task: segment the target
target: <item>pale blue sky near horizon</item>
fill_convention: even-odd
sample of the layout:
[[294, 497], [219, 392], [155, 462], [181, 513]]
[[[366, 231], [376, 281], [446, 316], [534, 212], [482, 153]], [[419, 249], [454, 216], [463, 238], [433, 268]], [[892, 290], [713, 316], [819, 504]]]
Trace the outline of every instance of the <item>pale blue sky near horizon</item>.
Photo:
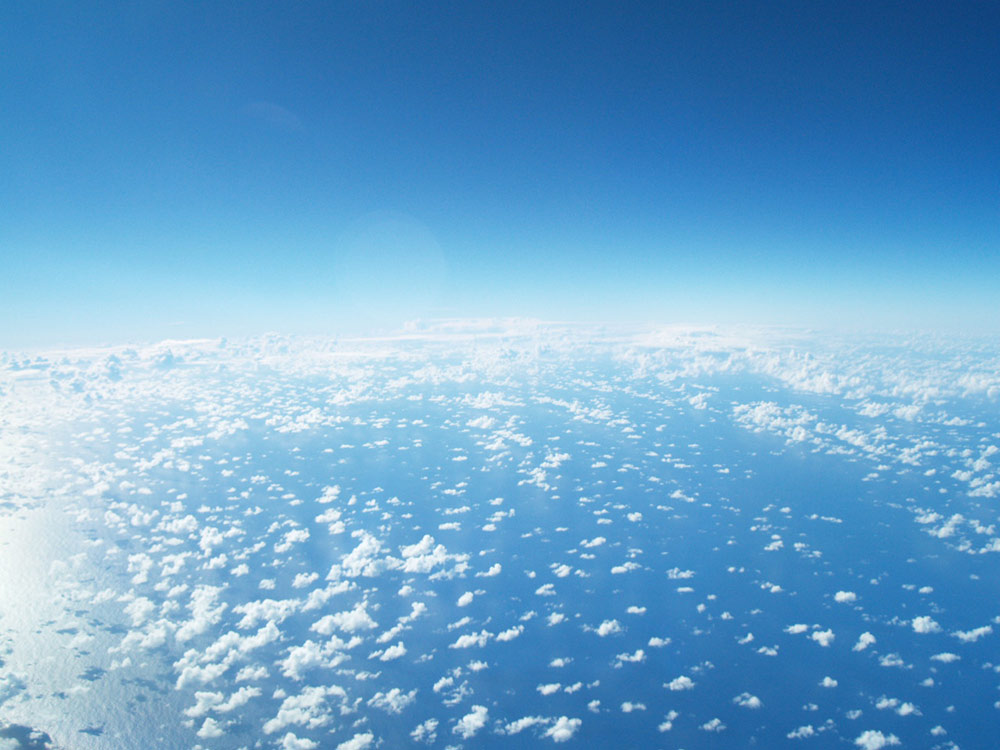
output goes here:
[[102, 3], [6, 4], [0, 11], [0, 348], [281, 331], [330, 334], [390, 327], [412, 318], [486, 316], [672, 323], [750, 323], [852, 328], [1000, 331], [1000, 6], [988, 3], [543, 3], [360, 3]]

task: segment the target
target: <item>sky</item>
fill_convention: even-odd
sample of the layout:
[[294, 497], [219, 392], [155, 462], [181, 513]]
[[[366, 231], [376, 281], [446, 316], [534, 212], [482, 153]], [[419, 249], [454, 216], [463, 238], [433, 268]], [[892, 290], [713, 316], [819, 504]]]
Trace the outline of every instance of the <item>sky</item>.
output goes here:
[[4, 3], [0, 20], [0, 348], [280, 332], [336, 334], [385, 329], [416, 318], [509, 316], [586, 321], [796, 325], [820, 327], [1000, 332], [1000, 5], [974, 2], [640, 3], [367, 2], [92, 2]]

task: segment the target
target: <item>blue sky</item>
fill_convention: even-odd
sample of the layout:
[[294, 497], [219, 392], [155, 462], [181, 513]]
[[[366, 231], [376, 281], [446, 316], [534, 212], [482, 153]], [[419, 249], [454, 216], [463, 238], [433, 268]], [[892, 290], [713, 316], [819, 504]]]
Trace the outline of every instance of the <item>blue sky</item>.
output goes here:
[[0, 347], [280, 331], [333, 333], [390, 326], [413, 317], [516, 315], [561, 319], [999, 330], [1000, 264], [1000, 6], [990, 3], [373, 3], [7, 3], [0, 12]]

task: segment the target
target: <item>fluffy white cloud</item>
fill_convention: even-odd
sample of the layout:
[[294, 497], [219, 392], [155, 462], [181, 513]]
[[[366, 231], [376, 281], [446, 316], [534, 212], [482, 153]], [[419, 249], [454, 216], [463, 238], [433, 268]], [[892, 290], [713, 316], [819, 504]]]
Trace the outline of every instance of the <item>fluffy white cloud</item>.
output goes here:
[[465, 715], [457, 721], [452, 730], [453, 734], [457, 734], [463, 739], [469, 739], [474, 736], [486, 725], [488, 717], [488, 710], [485, 706], [479, 705], [473, 705], [471, 712]]
[[671, 691], [679, 691], [690, 690], [694, 688], [695, 683], [690, 677], [683, 675], [675, 678], [669, 682], [664, 684], [664, 687]]
[[594, 630], [599, 636], [604, 637], [621, 632], [622, 630], [620, 623], [615, 619], [610, 620], [605, 620]]
[[966, 631], [957, 631], [953, 633], [954, 636], [964, 643], [974, 642], [987, 635], [992, 634], [993, 630], [991, 626], [988, 625], [982, 626]]
[[281, 750], [314, 750], [319, 747], [316, 742], [306, 738], [300, 738], [292, 732], [287, 732], [281, 740]]
[[914, 632], [921, 634], [927, 634], [936, 633], [941, 631], [941, 626], [928, 615], [915, 617], [912, 621], [912, 628]]
[[762, 703], [758, 697], [746, 692], [745, 692], [733, 698], [733, 703], [746, 708], [755, 709], [759, 709], [762, 705]]
[[863, 651], [871, 645], [877, 642], [874, 635], [866, 631], [861, 634], [852, 649], [854, 651]]
[[832, 630], [828, 629], [824, 631], [815, 631], [811, 633], [811, 639], [816, 642], [821, 646], [825, 647], [829, 647], [831, 643], [835, 640], [835, 635]]
[[549, 738], [558, 743], [567, 741], [572, 738], [574, 734], [582, 724], [581, 720], [577, 718], [569, 718], [565, 716], [561, 716], [556, 719], [555, 723], [544, 732], [544, 736]]
[[367, 705], [379, 708], [391, 714], [398, 714], [405, 708], [414, 702], [418, 691], [414, 689], [406, 693], [402, 692], [400, 688], [393, 688], [387, 692], [377, 692], [367, 703]]
[[854, 740], [854, 744], [863, 750], [880, 750], [886, 747], [900, 745], [900, 740], [894, 734], [884, 735], [881, 731], [875, 730], [866, 730]]
[[357, 733], [350, 739], [338, 744], [336, 750], [366, 750], [372, 746], [374, 742], [374, 734], [370, 732], [364, 733]]

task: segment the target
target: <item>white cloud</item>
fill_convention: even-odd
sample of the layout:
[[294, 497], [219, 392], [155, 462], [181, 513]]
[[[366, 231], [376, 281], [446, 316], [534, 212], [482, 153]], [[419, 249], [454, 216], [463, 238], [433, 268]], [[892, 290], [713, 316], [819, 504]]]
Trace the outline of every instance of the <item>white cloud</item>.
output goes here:
[[873, 730], [866, 730], [854, 740], [854, 744], [864, 750], [880, 750], [886, 747], [900, 745], [899, 738], [892, 734], [884, 735], [881, 731]]
[[472, 705], [472, 711], [458, 720], [452, 730], [453, 733], [457, 734], [463, 739], [469, 739], [474, 736], [486, 725], [488, 716], [488, 709], [481, 705]]
[[402, 642], [398, 642], [398, 643], [385, 649], [384, 651], [377, 651], [370, 655], [369, 658], [373, 658], [377, 657], [381, 661], [385, 662], [397, 659], [403, 656], [407, 653], [407, 650]]
[[402, 692], [400, 688], [393, 688], [387, 692], [377, 692], [367, 703], [367, 705], [379, 708], [391, 714], [398, 714], [405, 708], [414, 702], [417, 694], [417, 689], [413, 689], [407, 693]]
[[455, 642], [449, 645], [449, 648], [457, 649], [462, 648], [468, 648], [473, 646], [477, 646], [481, 647], [485, 646], [486, 642], [492, 638], [494, 634], [482, 629], [479, 634], [473, 633], [461, 635]]
[[758, 697], [746, 692], [745, 692], [733, 698], [733, 703], [739, 706], [752, 709], [759, 709], [762, 705], [762, 703]]
[[463, 607], [467, 606], [472, 603], [475, 595], [472, 591], [467, 591], [458, 598], [457, 603], [457, 607]]
[[987, 625], [986, 626], [982, 626], [966, 631], [955, 631], [952, 635], [964, 643], [974, 642], [987, 635], [992, 634], [993, 630], [991, 626]]
[[366, 750], [372, 746], [374, 742], [374, 735], [370, 732], [364, 733], [356, 733], [351, 739], [337, 745], [336, 750]]
[[912, 621], [912, 628], [914, 632], [921, 634], [927, 634], [936, 633], [941, 631], [941, 626], [928, 615], [915, 617]]
[[282, 739], [281, 744], [281, 750], [314, 750], [319, 746], [316, 742], [306, 738], [300, 738], [292, 732], [288, 732]]
[[553, 741], [558, 743], [568, 741], [583, 723], [579, 718], [568, 718], [565, 716], [560, 716], [553, 725], [544, 732], [544, 736], [553, 739]]
[[604, 637], [621, 632], [622, 630], [620, 623], [615, 619], [610, 620], [605, 620], [594, 630], [599, 636]]
[[944, 663], [951, 663], [960, 660], [961, 656], [950, 652], [943, 652], [930, 656], [931, 660], [938, 661]]
[[500, 642], [504, 642], [513, 640], [522, 634], [524, 630], [524, 625], [518, 625], [501, 632], [496, 635], [496, 640]]
[[518, 719], [512, 722], [507, 723], [503, 728], [504, 733], [510, 735], [519, 733], [534, 726], [547, 723], [549, 720], [544, 717], [538, 716], [531, 716]]
[[204, 739], [208, 739], [217, 738], [223, 736], [225, 732], [216, 720], [211, 717], [207, 717], [204, 721], [201, 727], [197, 732], [197, 736]]
[[852, 603], [857, 600], [857, 596], [855, 592], [847, 591], [837, 591], [834, 596], [835, 601], [839, 603]]
[[429, 744], [433, 743], [437, 739], [436, 731], [439, 723], [437, 719], [430, 718], [418, 725], [410, 734], [411, 738], [416, 741], [425, 742]]
[[621, 653], [616, 656], [615, 667], [620, 668], [625, 663], [643, 663], [646, 659], [646, 655], [644, 649], [638, 649], [633, 653]]
[[367, 602], [359, 602], [350, 610], [343, 611], [325, 616], [311, 626], [310, 629], [323, 635], [330, 635], [335, 628], [343, 632], [352, 633], [362, 630], [368, 630], [376, 628], [379, 624], [367, 613]]
[[669, 682], [664, 684], [664, 687], [671, 691], [681, 691], [693, 689], [695, 685], [694, 681], [690, 677], [683, 675], [673, 679]]
[[264, 734], [271, 734], [281, 730], [290, 725], [298, 725], [313, 729], [328, 724], [332, 717], [326, 705], [327, 699], [334, 696], [346, 699], [346, 693], [342, 688], [334, 686], [327, 687], [318, 686], [304, 688], [301, 693], [284, 698], [276, 716], [263, 724]]
[[828, 629], [824, 631], [816, 631], [812, 632], [810, 638], [823, 647], [829, 647], [831, 643], [835, 640], [835, 635], [832, 630]]
[[858, 640], [851, 650], [856, 651], [862, 651], [872, 644], [876, 643], [876, 637], [867, 631], [861, 634]]

